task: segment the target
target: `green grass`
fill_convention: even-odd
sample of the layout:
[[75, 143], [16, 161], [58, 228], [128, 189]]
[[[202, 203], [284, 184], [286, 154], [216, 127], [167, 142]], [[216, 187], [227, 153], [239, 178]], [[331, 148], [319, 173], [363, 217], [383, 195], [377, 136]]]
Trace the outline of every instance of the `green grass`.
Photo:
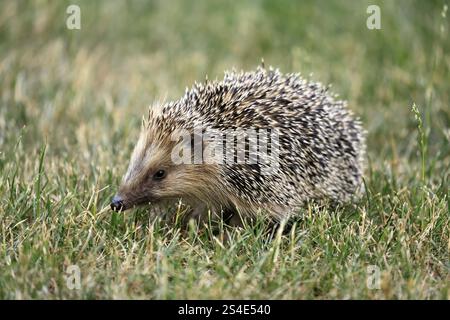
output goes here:
[[[75, 1], [3, 1], [0, 5], [0, 298], [82, 298], [208, 298], [305, 299], [309, 298], [450, 299], [449, 179], [450, 167], [450, 54], [448, 1], [211, 1]], [[254, 69], [262, 59], [285, 72], [314, 73], [313, 79], [333, 84], [333, 90], [349, 102], [349, 107], [360, 115], [368, 132], [368, 167], [365, 175], [366, 195], [359, 203], [341, 209], [306, 207], [289, 231], [271, 230], [265, 221], [256, 221], [242, 229], [232, 230], [227, 243], [207, 227], [192, 226], [186, 233], [177, 226], [151, 220], [145, 208], [120, 214], [105, 210], [126, 167], [130, 153], [139, 131], [141, 118], [150, 104], [162, 98], [175, 99], [197, 79], [221, 77], [225, 68]], [[72, 31], [65, 27], [66, 7], [70, 4], [81, 5], [82, 30]], [[366, 8], [371, 3], [381, 7], [382, 29], [371, 31], [366, 28]], [[81, 289], [69, 290], [64, 273], [71, 264], [81, 269]], [[368, 289], [368, 268], [372, 264], [380, 269], [380, 289]]]

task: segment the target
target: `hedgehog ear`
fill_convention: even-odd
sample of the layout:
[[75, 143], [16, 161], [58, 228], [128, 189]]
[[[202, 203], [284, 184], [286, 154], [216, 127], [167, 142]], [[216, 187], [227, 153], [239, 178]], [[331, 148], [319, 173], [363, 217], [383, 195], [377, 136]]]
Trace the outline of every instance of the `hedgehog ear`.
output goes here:
[[223, 133], [215, 130], [208, 130], [204, 132], [202, 142], [203, 160], [205, 164], [223, 164], [224, 158], [224, 137]]
[[192, 156], [193, 158], [191, 163], [196, 164], [201, 164], [203, 161], [203, 152], [204, 148], [203, 141], [203, 134], [200, 132], [196, 132], [196, 130], [195, 129], [192, 135], [191, 134], [191, 138]]

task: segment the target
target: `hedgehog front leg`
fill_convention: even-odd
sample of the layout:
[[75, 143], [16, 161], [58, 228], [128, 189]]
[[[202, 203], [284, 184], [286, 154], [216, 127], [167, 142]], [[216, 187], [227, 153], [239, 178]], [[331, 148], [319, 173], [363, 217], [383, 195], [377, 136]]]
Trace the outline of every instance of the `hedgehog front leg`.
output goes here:
[[201, 223], [206, 223], [208, 219], [208, 208], [206, 204], [202, 203], [196, 203], [196, 204], [192, 206], [192, 210], [190, 214], [189, 215], [189, 219], [193, 219]]
[[188, 202], [188, 204], [190, 208], [185, 214], [182, 221], [182, 225], [186, 228], [188, 225], [190, 220], [194, 220], [196, 222], [201, 225], [208, 222], [208, 209], [206, 204], [199, 202]]
[[205, 224], [209, 224], [217, 226], [222, 222], [231, 226], [242, 226], [242, 222], [239, 216], [235, 211], [226, 209], [219, 209], [209, 206], [205, 203], [201, 202], [190, 204], [191, 211], [187, 213], [184, 220], [186, 225], [192, 219], [202, 225]]

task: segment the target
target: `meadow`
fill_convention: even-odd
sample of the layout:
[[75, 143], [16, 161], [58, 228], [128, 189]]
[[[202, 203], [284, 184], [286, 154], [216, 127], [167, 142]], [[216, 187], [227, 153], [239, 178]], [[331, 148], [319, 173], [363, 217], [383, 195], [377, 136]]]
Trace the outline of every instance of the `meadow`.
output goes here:
[[[450, 299], [450, 192], [450, 30], [448, 0], [355, 1], [335, 0], [303, 1], [87, 1], [24, 1], [1, 1], [0, 7], [0, 299]], [[365, 175], [366, 193], [357, 204], [335, 208], [306, 206], [289, 231], [272, 230], [262, 218], [240, 229], [225, 229], [229, 238], [227, 243], [208, 226], [191, 225], [186, 233], [176, 224], [171, 226], [150, 218], [146, 207], [118, 214], [106, 209], [122, 177], [140, 129], [141, 118], [155, 101], [176, 99], [197, 80], [221, 78], [226, 69], [254, 70], [262, 61], [285, 72], [297, 72], [331, 86], [361, 119], [367, 132], [367, 169]], [[67, 29], [67, 8], [72, 3], [81, 8], [81, 30]], [[366, 25], [370, 3], [381, 8], [381, 30], [369, 30]], [[79, 284], [73, 277], [79, 269]]]

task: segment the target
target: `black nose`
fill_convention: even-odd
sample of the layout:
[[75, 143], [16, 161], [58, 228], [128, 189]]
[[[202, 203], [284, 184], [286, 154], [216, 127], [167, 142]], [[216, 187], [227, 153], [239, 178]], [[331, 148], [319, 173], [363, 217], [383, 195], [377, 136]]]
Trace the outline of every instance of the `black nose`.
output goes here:
[[122, 198], [117, 195], [115, 195], [112, 200], [110, 206], [113, 211], [120, 211], [124, 209], [124, 203]]

